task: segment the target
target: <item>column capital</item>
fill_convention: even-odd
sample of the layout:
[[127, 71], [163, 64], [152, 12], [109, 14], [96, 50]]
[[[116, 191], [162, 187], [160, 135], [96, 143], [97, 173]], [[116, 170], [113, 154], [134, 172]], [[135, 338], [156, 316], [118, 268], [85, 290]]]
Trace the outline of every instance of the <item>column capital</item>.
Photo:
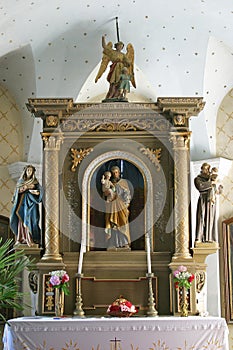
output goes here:
[[59, 151], [64, 138], [63, 135], [64, 134], [59, 132], [57, 133], [51, 133], [53, 134], [47, 133], [42, 133], [41, 136], [45, 146], [44, 145], [44, 150], [46, 150]]
[[189, 143], [191, 135], [191, 133], [190, 131], [180, 132], [175, 131], [171, 131], [170, 134], [170, 140], [173, 144], [173, 149], [184, 149], [189, 150]]

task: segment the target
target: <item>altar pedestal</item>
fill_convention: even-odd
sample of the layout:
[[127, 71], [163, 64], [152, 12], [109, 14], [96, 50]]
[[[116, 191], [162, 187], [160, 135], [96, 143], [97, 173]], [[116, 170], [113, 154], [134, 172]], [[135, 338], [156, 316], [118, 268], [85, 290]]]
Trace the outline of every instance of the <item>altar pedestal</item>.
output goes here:
[[38, 317], [32, 318], [26, 317], [10, 320], [8, 325], [5, 326], [3, 340], [4, 346], [4, 350], [39, 349], [51, 349], [55, 350], [70, 349], [89, 350], [106, 349], [142, 350], [151, 349], [165, 349], [169, 350], [186, 349], [198, 350], [203, 349], [207, 349], [212, 350], [216, 349], [228, 350], [228, 330], [225, 319], [213, 317], [208, 317], [204, 318], [195, 316], [186, 318], [176, 317], [164, 317], [152, 318], [148, 317], [114, 318], [87, 318], [83, 319]]

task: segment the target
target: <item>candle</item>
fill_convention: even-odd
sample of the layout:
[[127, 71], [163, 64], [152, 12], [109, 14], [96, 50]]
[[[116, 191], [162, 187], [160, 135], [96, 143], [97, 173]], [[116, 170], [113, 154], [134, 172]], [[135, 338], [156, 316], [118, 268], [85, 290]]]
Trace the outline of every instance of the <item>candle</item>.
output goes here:
[[147, 260], [148, 274], [151, 274], [152, 273], [151, 268], [151, 258], [150, 243], [150, 238], [148, 234], [146, 236], [146, 244], [147, 256]]
[[81, 276], [82, 271], [83, 257], [84, 252], [83, 245], [82, 243], [81, 246], [79, 256], [78, 272], [78, 274], [80, 274]]

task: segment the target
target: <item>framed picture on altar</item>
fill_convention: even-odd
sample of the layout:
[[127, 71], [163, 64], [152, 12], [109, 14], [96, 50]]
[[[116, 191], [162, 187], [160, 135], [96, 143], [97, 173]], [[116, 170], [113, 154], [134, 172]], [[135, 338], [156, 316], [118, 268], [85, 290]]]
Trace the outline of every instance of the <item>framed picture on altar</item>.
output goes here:
[[224, 282], [225, 316], [227, 323], [233, 323], [233, 217], [223, 221], [222, 225], [223, 231], [223, 254]]

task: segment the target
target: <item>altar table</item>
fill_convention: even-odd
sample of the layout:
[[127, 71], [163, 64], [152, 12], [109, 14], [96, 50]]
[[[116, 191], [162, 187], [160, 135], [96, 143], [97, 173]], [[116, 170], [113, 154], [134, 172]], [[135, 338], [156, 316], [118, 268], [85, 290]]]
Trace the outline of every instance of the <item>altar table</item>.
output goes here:
[[11, 319], [5, 327], [3, 336], [4, 350], [108, 350], [205, 350], [211, 350], [218, 349], [228, 350], [228, 328], [224, 318], [213, 317], [200, 317], [196, 316], [182, 317], [165, 317], [161, 316], [153, 318], [147, 317], [115, 318], [57, 318], [39, 317], [26, 317]]

